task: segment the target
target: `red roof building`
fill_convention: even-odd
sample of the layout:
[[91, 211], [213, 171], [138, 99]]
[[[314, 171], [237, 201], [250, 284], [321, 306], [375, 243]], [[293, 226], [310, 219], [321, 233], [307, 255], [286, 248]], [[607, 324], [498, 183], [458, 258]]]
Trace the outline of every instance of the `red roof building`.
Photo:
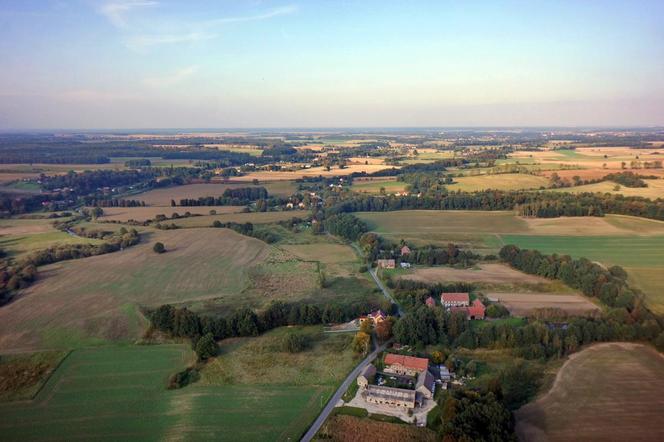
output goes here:
[[384, 357], [385, 370], [383, 371], [390, 373], [413, 375], [427, 370], [429, 361], [425, 358], [421, 358], [403, 355], [389, 353]]
[[426, 300], [425, 303], [428, 307], [432, 307], [431, 308], [435, 306], [435, 301], [433, 297], [429, 296]]
[[441, 293], [441, 303], [444, 307], [448, 308], [455, 307], [465, 307], [469, 306], [469, 293]]
[[485, 307], [482, 302], [478, 299], [473, 301], [471, 306], [465, 307], [467, 306], [451, 307], [450, 310], [453, 313], [457, 312], [461, 312], [466, 313], [467, 319], [471, 320], [475, 319], [479, 320], [483, 320], [485, 317]]
[[401, 256], [406, 256], [410, 254], [411, 253], [411, 249], [406, 245], [404, 245], [401, 249]]

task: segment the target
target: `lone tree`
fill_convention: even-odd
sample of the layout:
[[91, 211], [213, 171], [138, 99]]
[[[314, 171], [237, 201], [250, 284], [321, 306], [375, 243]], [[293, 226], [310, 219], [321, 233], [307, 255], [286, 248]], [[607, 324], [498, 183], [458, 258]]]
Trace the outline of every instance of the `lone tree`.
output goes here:
[[212, 333], [205, 333], [197, 342], [195, 346], [195, 351], [197, 355], [200, 360], [205, 360], [216, 355], [218, 351], [218, 347], [216, 342], [213, 337]]
[[160, 242], [156, 242], [153, 248], [154, 252], [161, 254], [162, 253], [166, 252], [166, 250], [164, 244]]

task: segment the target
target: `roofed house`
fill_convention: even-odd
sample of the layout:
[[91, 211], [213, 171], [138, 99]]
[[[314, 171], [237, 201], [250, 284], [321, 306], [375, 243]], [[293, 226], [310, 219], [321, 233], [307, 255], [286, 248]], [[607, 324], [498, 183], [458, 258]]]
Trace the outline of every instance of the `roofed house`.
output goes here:
[[469, 306], [469, 293], [441, 293], [441, 303], [445, 308], [458, 307], [465, 307]]
[[465, 307], [451, 307], [450, 310], [452, 312], [462, 312], [466, 314], [468, 320], [473, 320], [471, 319], [482, 320], [485, 318], [485, 307], [483, 303], [478, 299], [473, 301], [472, 305]]
[[393, 269], [397, 266], [394, 259], [379, 259], [378, 258], [377, 263], [378, 268], [382, 268]]
[[401, 256], [406, 256], [410, 255], [411, 251], [411, 249], [406, 245], [405, 245], [400, 249]]
[[374, 377], [376, 373], [376, 367], [372, 364], [368, 364], [361, 372], [357, 379], [357, 383], [360, 388], [367, 388], [373, 381]]
[[387, 319], [387, 315], [381, 310], [376, 310], [364, 316], [359, 317], [360, 323], [362, 323], [368, 320], [374, 325], [376, 325], [386, 320]]
[[422, 372], [427, 371], [429, 362], [428, 359], [389, 353], [385, 355], [384, 362], [385, 367], [384, 372], [402, 375], [414, 376]]
[[435, 301], [433, 297], [430, 296], [426, 299], [425, 303], [427, 306], [432, 308], [435, 307]]
[[369, 385], [366, 390], [365, 400], [372, 403], [408, 408], [411, 409], [415, 407], [416, 391], [385, 386]]
[[435, 380], [432, 374], [427, 370], [419, 374], [417, 380], [415, 390], [419, 393], [424, 397], [428, 399], [433, 398], [435, 386]]

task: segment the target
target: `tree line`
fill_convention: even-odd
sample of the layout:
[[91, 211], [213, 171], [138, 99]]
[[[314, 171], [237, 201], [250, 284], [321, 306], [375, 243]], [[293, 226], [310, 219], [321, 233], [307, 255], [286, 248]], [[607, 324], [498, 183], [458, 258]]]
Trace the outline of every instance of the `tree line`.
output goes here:
[[[179, 206], [213, 206], [236, 205], [234, 206], [247, 205], [258, 200], [267, 200], [269, 196], [267, 189], [263, 187], [247, 187], [243, 188], [226, 189], [221, 197], [208, 196], [195, 199], [179, 199]], [[175, 201], [171, 199], [171, 206], [175, 206]]]

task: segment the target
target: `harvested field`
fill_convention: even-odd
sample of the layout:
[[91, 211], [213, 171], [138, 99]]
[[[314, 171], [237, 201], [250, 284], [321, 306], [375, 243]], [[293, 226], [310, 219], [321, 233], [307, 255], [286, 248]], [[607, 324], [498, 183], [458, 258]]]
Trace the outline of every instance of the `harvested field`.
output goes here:
[[57, 231], [52, 225], [55, 220], [43, 219], [24, 219], [13, 218], [9, 219], [0, 219], [0, 235], [19, 235], [41, 233]]
[[664, 427], [661, 420], [664, 403], [664, 357], [650, 347], [638, 344], [618, 343], [608, 343], [595, 345], [571, 356], [558, 373], [554, 385], [548, 393], [536, 401], [526, 405], [516, 412], [517, 433], [521, 441], [560, 441], [581, 440], [614, 441], [664, 441]]
[[334, 168], [328, 171], [323, 167], [315, 167], [293, 171], [259, 171], [249, 173], [241, 178], [250, 181], [254, 179], [261, 181], [271, 181], [294, 180], [304, 177], [321, 176], [327, 177], [332, 176], [337, 176], [348, 175], [357, 172], [363, 172], [370, 173], [394, 167], [398, 169], [398, 166], [389, 166], [377, 164], [371, 164], [367, 165], [361, 164], [352, 164], [342, 169]]
[[594, 312], [598, 312], [600, 308], [581, 295], [577, 295], [565, 293], [550, 294], [532, 293], [488, 293], [487, 296], [499, 300], [510, 312], [514, 316], [522, 317], [531, 315], [535, 309], [559, 309], [570, 315], [583, 315]]
[[416, 442], [437, 441], [437, 434], [430, 429], [407, 425], [385, 422], [381, 422], [367, 418], [361, 418], [353, 416], [343, 415], [337, 415], [329, 418], [319, 432], [317, 440], [328, 440], [336, 442], [363, 442], [375, 439], [377, 434], [380, 434], [380, 440], [386, 442], [404, 442], [409, 441]]
[[[648, 187], [633, 188], [620, 185], [619, 190], [615, 190], [616, 186], [616, 182], [605, 181], [597, 183], [573, 187], [556, 189], [556, 191], [570, 193], [584, 193], [584, 192], [617, 194], [625, 196], [635, 196], [653, 199], [664, 198], [664, 179], [649, 179], [644, 181], [648, 184]], [[642, 172], [649, 175], [647, 171]]]
[[[0, 411], [3, 416], [0, 427], [4, 440], [38, 441], [61, 440], [183, 440], [254, 441], [259, 442], [297, 440], [320, 410], [320, 398], [331, 393], [334, 387], [313, 385], [203, 385], [195, 383], [179, 390], [166, 390], [168, 377], [193, 361], [194, 357], [188, 345], [153, 345], [149, 346], [112, 346], [74, 350], [64, 361], [34, 400], [0, 405]], [[306, 370], [309, 365], [305, 359], [301, 369]]]
[[456, 183], [446, 186], [450, 190], [456, 191], [458, 190], [471, 192], [489, 189], [504, 190], [537, 189], [543, 186], [545, 187], [549, 184], [549, 180], [545, 177], [533, 175], [516, 173], [514, 174], [505, 174], [487, 175], [458, 177], [454, 179]]
[[209, 215], [211, 210], [215, 210], [218, 214], [233, 213], [241, 212], [245, 206], [204, 206], [182, 207], [158, 206], [147, 206], [145, 207], [116, 207], [104, 208], [104, 214], [99, 220], [118, 221], [127, 221], [129, 220], [142, 221], [153, 219], [158, 215], [164, 215], [170, 218], [174, 212], [182, 216], [186, 212], [203, 215]]
[[[227, 229], [183, 229], [143, 234], [141, 244], [122, 251], [78, 260], [62, 262], [40, 268], [38, 281], [20, 294], [19, 298], [0, 309], [0, 348], [71, 348], [75, 343], [80, 345], [112, 341], [130, 341], [140, 336], [146, 325], [138, 307], [211, 299], [227, 313], [244, 306], [260, 307], [274, 299], [291, 300], [309, 298], [318, 287], [318, 272], [316, 264], [303, 262], [261, 241], [241, 235]], [[165, 244], [167, 252], [160, 255], [153, 253], [152, 246], [157, 240]]]
[[544, 278], [533, 275], [529, 275], [513, 269], [506, 265], [502, 264], [479, 264], [477, 268], [463, 269], [458, 269], [445, 266], [416, 268], [412, 273], [401, 276], [402, 279], [407, 279], [429, 283], [452, 282], [478, 282], [504, 284], [505, 283], [527, 283], [531, 284], [546, 283], [551, 282]]
[[248, 187], [265, 187], [269, 194], [273, 194], [279, 196], [289, 196], [295, 191], [296, 187], [294, 183], [290, 182], [268, 183], [270, 182], [262, 183], [257, 186], [251, 184], [251, 180], [242, 176], [244, 182], [219, 183], [201, 184], [191, 184], [155, 189], [131, 197], [143, 201], [148, 205], [155, 206], [171, 206], [171, 200], [175, 200], [178, 204], [180, 199], [213, 196], [218, 197], [222, 195], [226, 189], [230, 189]]

